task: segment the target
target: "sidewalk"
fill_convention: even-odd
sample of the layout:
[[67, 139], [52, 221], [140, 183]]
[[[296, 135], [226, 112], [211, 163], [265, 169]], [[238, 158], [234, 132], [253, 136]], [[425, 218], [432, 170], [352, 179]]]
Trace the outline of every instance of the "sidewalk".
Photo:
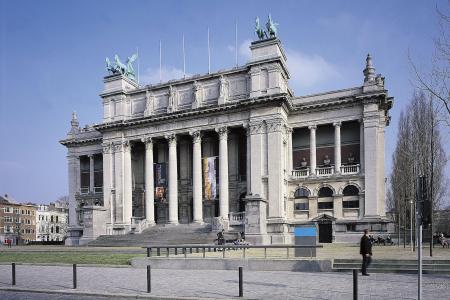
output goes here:
[[[312, 273], [290, 272], [256, 272], [244, 270], [244, 298], [257, 299], [352, 299], [352, 275], [345, 273]], [[152, 296], [169, 297], [180, 297], [222, 299], [238, 298], [238, 271], [208, 270], [152, 270]], [[146, 269], [103, 267], [82, 267], [78, 266], [78, 287], [77, 292], [124, 295], [134, 296], [139, 295], [146, 296]], [[415, 299], [417, 292], [417, 275], [389, 274], [382, 274], [378, 273], [367, 277], [359, 277], [359, 285], [360, 299]], [[72, 266], [46, 266], [16, 265], [16, 289], [72, 291]], [[428, 299], [442, 299], [442, 295], [450, 295], [450, 276], [438, 275], [423, 275], [423, 295]], [[0, 265], [0, 297], [3, 290], [11, 288], [11, 265]]]

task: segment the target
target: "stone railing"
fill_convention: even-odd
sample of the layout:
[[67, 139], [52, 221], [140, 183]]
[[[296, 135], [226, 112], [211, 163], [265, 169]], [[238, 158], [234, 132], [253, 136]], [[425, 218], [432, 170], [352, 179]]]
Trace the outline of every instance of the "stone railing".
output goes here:
[[292, 176], [295, 178], [304, 178], [309, 176], [309, 168], [306, 168], [302, 169], [292, 170]]
[[325, 167], [317, 167], [316, 170], [316, 175], [319, 176], [330, 176], [334, 174], [334, 166], [329, 166]]
[[80, 189], [79, 193], [82, 194], [88, 194], [89, 192], [89, 187], [84, 187], [80, 188]]
[[245, 220], [245, 212], [230, 212], [229, 215], [229, 225], [233, 226], [234, 225], [243, 225]]
[[360, 165], [358, 164], [355, 164], [351, 165], [342, 165], [340, 169], [341, 170], [341, 174], [344, 175], [358, 174], [360, 171]]

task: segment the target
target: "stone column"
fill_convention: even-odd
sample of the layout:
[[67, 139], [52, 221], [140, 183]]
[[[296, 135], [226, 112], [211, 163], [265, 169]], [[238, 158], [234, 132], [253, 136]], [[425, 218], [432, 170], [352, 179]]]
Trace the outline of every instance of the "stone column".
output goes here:
[[202, 172], [201, 149], [201, 131], [195, 131], [190, 133], [193, 139], [193, 189], [192, 187], [193, 193], [193, 223], [202, 223], [203, 221], [202, 185]]
[[89, 172], [90, 170], [90, 175], [89, 179], [90, 181], [89, 186], [89, 190], [92, 194], [94, 191], [94, 156], [95, 155], [91, 154], [89, 155], [88, 155], [90, 162], [90, 167]]
[[335, 128], [335, 132], [334, 143], [335, 141], [334, 150], [335, 170], [336, 173], [340, 173], [341, 161], [341, 135], [340, 131], [341, 127], [341, 122], [337, 122], [333, 124]]
[[250, 127], [248, 124], [245, 128], [246, 130], [246, 178], [247, 194], [248, 196], [251, 192], [251, 138]]
[[365, 166], [364, 159], [364, 123], [362, 119], [359, 120], [360, 124], [360, 168], [361, 168], [360, 172], [363, 173], [364, 173], [364, 164]]
[[76, 209], [77, 205], [75, 197], [75, 194], [79, 192], [79, 188], [78, 184], [80, 176], [80, 171], [79, 173], [80, 165], [80, 160], [79, 156], [69, 155], [68, 158], [68, 170], [69, 192], [69, 226], [71, 227], [78, 226], [78, 221]]
[[178, 224], [178, 185], [177, 172], [178, 174], [177, 167], [177, 142], [175, 134], [170, 134], [165, 137], [168, 141], [169, 155], [169, 169], [168, 188], [169, 216], [169, 224]]
[[292, 136], [293, 128], [288, 127], [287, 130], [287, 141], [288, 151], [287, 158], [288, 156], [287, 163], [287, 168], [288, 175], [290, 175], [292, 174], [293, 166], [293, 151]]
[[130, 141], [124, 141], [123, 144], [123, 224], [131, 224], [132, 212], [132, 181], [131, 150], [131, 146]]
[[147, 223], [150, 226], [155, 224], [154, 209], [154, 176], [153, 171], [154, 173], [153, 162], [153, 142], [151, 137], [146, 137], [141, 140], [145, 145], [145, 205], [145, 215]]
[[229, 205], [228, 192], [229, 187], [228, 182], [228, 130], [226, 126], [215, 129], [219, 135], [219, 195], [219, 199], [220, 215], [224, 220], [228, 220]]
[[111, 192], [113, 188], [112, 182], [113, 174], [112, 172], [113, 168], [112, 157], [113, 159], [112, 150], [112, 145], [109, 143], [105, 143], [101, 146], [103, 146], [103, 204], [104, 207], [108, 213], [106, 217], [106, 223], [112, 223], [113, 221], [111, 211], [112, 213], [112, 194]]
[[310, 173], [311, 175], [315, 175], [316, 171], [316, 127], [317, 129], [316, 125], [311, 125], [313, 126], [309, 126], [310, 132]]

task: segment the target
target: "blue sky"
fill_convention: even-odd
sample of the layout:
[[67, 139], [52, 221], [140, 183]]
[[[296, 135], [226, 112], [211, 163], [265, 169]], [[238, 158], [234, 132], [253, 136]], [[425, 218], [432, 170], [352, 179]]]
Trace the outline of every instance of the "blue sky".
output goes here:
[[395, 99], [394, 107], [391, 111], [392, 121], [386, 132], [386, 164], [389, 171], [394, 147], [398, 115], [408, 102], [413, 90], [411, 82], [413, 78], [407, 57], [408, 49], [420, 68], [427, 72], [430, 66], [433, 49], [433, 39], [439, 33], [434, 1], [195, 1], [0, 1], [0, 194], [9, 194], [17, 200], [46, 203], [68, 193], [66, 149], [57, 142], [69, 131], [71, 111], [77, 111], [81, 124], [101, 122], [102, 112], [100, 94], [103, 78], [106, 74], [104, 60], [116, 53], [125, 58], [139, 48], [141, 84], [157, 80], [159, 64], [159, 40], [162, 40], [164, 79], [173, 79], [182, 76], [182, 34], [186, 41], [186, 68], [188, 74], [206, 73], [208, 68], [207, 51], [207, 28], [211, 33], [211, 71], [234, 67], [234, 25], [238, 23], [239, 64], [244, 64], [248, 57], [247, 44], [255, 38], [253, 30], [255, 15], [265, 21], [269, 12], [279, 25], [279, 34], [288, 56], [288, 66], [292, 76], [290, 84], [296, 95], [302, 95], [362, 85], [366, 54], [371, 53], [376, 71], [386, 77], [386, 87]]

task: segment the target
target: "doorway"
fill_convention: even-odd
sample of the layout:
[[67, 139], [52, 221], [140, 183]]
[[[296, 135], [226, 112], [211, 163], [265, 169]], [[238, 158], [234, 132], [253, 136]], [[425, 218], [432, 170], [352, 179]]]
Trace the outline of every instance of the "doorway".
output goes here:
[[332, 223], [320, 223], [319, 226], [319, 243], [332, 243]]

